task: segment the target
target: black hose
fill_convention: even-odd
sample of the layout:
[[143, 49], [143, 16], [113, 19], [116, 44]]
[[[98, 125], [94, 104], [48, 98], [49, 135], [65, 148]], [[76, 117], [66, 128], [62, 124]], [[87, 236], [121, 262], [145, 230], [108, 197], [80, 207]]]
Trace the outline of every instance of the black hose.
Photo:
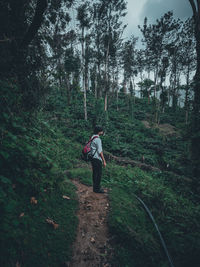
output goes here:
[[157, 224], [156, 223], [154, 218], [152, 214], [146, 205], [137, 195], [133, 194], [136, 198], [143, 206], [151, 219], [158, 233], [163, 247], [166, 255], [168, 259], [169, 263], [170, 266], [173, 267], [174, 267], [174, 265], [167, 249], [166, 245], [162, 236], [160, 232]]

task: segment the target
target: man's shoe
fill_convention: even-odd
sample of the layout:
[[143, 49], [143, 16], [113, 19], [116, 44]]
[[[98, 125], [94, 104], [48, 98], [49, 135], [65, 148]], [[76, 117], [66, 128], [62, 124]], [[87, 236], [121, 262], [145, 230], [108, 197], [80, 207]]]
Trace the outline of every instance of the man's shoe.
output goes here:
[[106, 192], [102, 189], [101, 189], [97, 191], [93, 191], [93, 192], [98, 193], [104, 193]]

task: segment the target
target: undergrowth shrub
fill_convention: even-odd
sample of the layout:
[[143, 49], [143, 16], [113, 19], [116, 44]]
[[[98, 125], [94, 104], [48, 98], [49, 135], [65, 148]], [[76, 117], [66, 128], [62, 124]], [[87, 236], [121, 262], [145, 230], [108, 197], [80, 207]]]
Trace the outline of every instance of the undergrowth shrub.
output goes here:
[[[0, 211], [1, 215], [0, 228], [0, 266], [59, 266], [69, 261], [71, 256], [72, 248], [72, 242], [74, 242], [77, 223], [76, 215], [77, 201], [74, 187], [64, 173], [67, 169], [71, 169], [77, 162], [77, 149], [76, 144], [72, 144], [62, 133], [59, 129], [50, 125], [42, 114], [34, 115], [26, 113], [14, 113], [11, 100], [11, 104], [1, 106], [1, 115], [0, 120], [1, 124], [0, 147]], [[66, 200], [63, 196], [67, 196], [71, 199]], [[53, 224], [48, 224], [48, 218]]]
[[167, 186], [165, 178], [162, 174], [156, 175], [149, 173], [149, 174], [137, 168], [125, 168], [114, 165], [110, 165], [105, 171], [103, 181], [104, 185], [111, 188], [109, 199], [111, 206], [109, 216], [109, 227], [111, 232], [115, 237], [114, 241], [115, 251], [114, 266], [168, 266], [167, 258], [165, 254], [157, 233], [153, 224], [140, 202], [136, 199], [135, 195], [141, 198], [145, 203], [152, 213], [159, 227], [175, 266], [186, 267], [190, 265], [197, 267], [198, 263], [200, 228], [198, 222], [200, 218], [200, 206], [191, 200], [182, 195], [175, 188]]

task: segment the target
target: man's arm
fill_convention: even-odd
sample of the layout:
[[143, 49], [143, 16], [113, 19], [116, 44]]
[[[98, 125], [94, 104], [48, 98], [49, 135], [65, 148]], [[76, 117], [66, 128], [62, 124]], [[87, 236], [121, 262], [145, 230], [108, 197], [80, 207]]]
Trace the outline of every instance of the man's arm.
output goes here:
[[106, 167], [106, 162], [102, 151], [100, 154], [100, 156], [103, 162], [104, 167]]

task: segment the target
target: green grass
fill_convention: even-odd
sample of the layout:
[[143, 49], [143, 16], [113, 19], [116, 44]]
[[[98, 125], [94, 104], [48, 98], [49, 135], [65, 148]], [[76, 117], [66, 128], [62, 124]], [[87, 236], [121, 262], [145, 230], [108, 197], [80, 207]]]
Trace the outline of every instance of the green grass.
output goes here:
[[[18, 262], [24, 266], [59, 266], [70, 260], [72, 250], [71, 245], [75, 238], [77, 219], [75, 215], [77, 204], [76, 196], [73, 187], [68, 181], [63, 187], [63, 191], [57, 190], [47, 191], [37, 199], [39, 204], [35, 205], [30, 203], [30, 199], [24, 199], [18, 203], [21, 206], [16, 207], [15, 212], [4, 218], [1, 226], [4, 230], [1, 236], [1, 241], [5, 244], [1, 249], [1, 266], [13, 266]], [[60, 226], [55, 230], [52, 225], [50, 225], [45, 221], [48, 217]], [[70, 200], [63, 199], [63, 195], [69, 196]], [[25, 213], [23, 217], [19, 217], [21, 213]]]
[[71, 179], [77, 179], [81, 181], [81, 183], [82, 183], [86, 185], [91, 186], [92, 184], [92, 171], [89, 164], [88, 163], [88, 167], [86, 168], [76, 168], [68, 171], [68, 177]]
[[[66, 107], [67, 99], [65, 95], [61, 96], [56, 89], [51, 93], [44, 109], [36, 115], [23, 112], [19, 115], [14, 108], [16, 103], [20, 104], [20, 98], [17, 93], [13, 96], [14, 92], [6, 87], [8, 108], [2, 107], [0, 120], [1, 124], [0, 161], [1, 174], [0, 179], [0, 210], [2, 217], [0, 224], [0, 239], [1, 245], [0, 266], [16, 266], [17, 262], [24, 266], [59, 266], [70, 260], [72, 244], [76, 234], [77, 221], [76, 212], [78, 204], [74, 188], [69, 179], [79, 179], [83, 184], [92, 185], [92, 173], [90, 165], [79, 161], [82, 147], [92, 133], [92, 127], [96, 122], [105, 126], [106, 134], [102, 139], [104, 148], [116, 156], [123, 156], [139, 161], [144, 155], [145, 163], [159, 167], [165, 171], [158, 173], [148, 173], [136, 168], [128, 166], [124, 167], [109, 163], [103, 171], [102, 186], [109, 188], [110, 208], [108, 222], [110, 233], [114, 238], [112, 242], [115, 252], [113, 259], [113, 266], [122, 267], [167, 267], [168, 263], [156, 231], [146, 212], [136, 199], [134, 193], [146, 203], [153, 215], [165, 240], [176, 267], [198, 266], [200, 231], [199, 225], [200, 215], [200, 207], [196, 200], [196, 196], [191, 194], [190, 184], [181, 175], [191, 175], [190, 162], [188, 155], [188, 140], [183, 144], [184, 136], [169, 138], [164, 138], [156, 129], [146, 129], [141, 121], [152, 117], [152, 106], [147, 104], [146, 99], [136, 99], [134, 106], [130, 109], [130, 98], [119, 94], [119, 112], [115, 100], [110, 98], [109, 110], [106, 115], [103, 111], [103, 99], [97, 100], [88, 92], [88, 122], [84, 121], [82, 94], [77, 92], [76, 96], [72, 101], [71, 107]], [[166, 114], [161, 114], [161, 121], [178, 127], [185, 134], [183, 127], [183, 110], [177, 109], [175, 116], [169, 107]], [[57, 223], [59, 227], [55, 229], [45, 221], [48, 217]], [[30, 197], [35, 197], [38, 201], [37, 206], [30, 203]], [[63, 199], [63, 195], [69, 196], [70, 200]], [[165, 169], [168, 163], [170, 168]]]
[[125, 168], [110, 164], [105, 171], [103, 181], [104, 184], [111, 188], [109, 196], [111, 208], [108, 221], [111, 234], [115, 236], [115, 240], [114, 245], [115, 249], [114, 266], [124, 267], [125, 266], [168, 266], [167, 258], [161, 245], [158, 235], [152, 222], [140, 202], [135, 198], [134, 193], [146, 203], [153, 215], [166, 242], [169, 251], [174, 261], [175, 266], [188, 266], [190, 261], [194, 266], [198, 266], [198, 260], [197, 253], [199, 246], [200, 228], [198, 222], [200, 215], [200, 206], [187, 199], [165, 184], [164, 177], [145, 172], [137, 168]]
[[[165, 172], [165, 176], [160, 173], [148, 173], [137, 168], [118, 166], [113, 163], [108, 163], [106, 169], [103, 169], [102, 186], [109, 188], [109, 196], [110, 206], [108, 224], [110, 233], [113, 238], [112, 243], [115, 252], [112, 261], [113, 266], [124, 267], [139, 267], [145, 266], [150, 267], [159, 266], [164, 267], [168, 266], [168, 262], [155, 227], [141, 203], [136, 199], [135, 194], [141, 198], [149, 208], [157, 223], [165, 241], [170, 254], [174, 262], [175, 266], [186, 267], [191, 263], [196, 267], [198, 266], [198, 261], [200, 229], [198, 222], [200, 218], [200, 206], [194, 203], [178, 190], [168, 181], [169, 177]], [[80, 168], [74, 169], [69, 171], [69, 177], [76, 179], [87, 185], [92, 185], [92, 172], [88, 164]], [[183, 181], [177, 180], [183, 191]]]
[[[78, 161], [77, 156], [79, 145], [71, 143], [69, 139], [66, 139], [60, 131], [54, 127], [50, 126], [40, 115], [29, 124], [18, 117], [13, 118], [4, 116], [2, 122], [2, 126], [1, 153], [0, 151], [1, 160], [0, 165], [1, 169], [0, 184], [0, 211], [2, 216], [0, 224], [0, 242], [1, 246], [0, 263], [1, 266], [16, 266], [17, 262], [23, 266], [60, 266], [71, 259], [72, 245], [76, 235], [77, 221], [76, 212], [78, 207], [78, 203], [74, 187], [67, 176], [63, 172], [73, 167]], [[48, 217], [60, 226], [56, 229], [47, 223]], [[32, 196], [37, 200], [37, 204], [31, 204]], [[63, 195], [70, 197], [70, 200], [63, 199]]]

